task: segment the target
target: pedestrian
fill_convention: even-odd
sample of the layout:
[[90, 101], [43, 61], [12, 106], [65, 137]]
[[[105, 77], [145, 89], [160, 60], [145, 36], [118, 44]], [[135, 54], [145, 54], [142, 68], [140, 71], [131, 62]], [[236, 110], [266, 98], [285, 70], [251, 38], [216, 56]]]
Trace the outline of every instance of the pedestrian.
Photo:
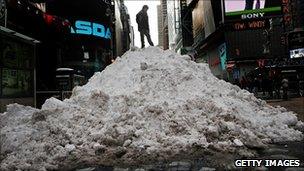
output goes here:
[[242, 75], [242, 78], [240, 84], [242, 89], [244, 89], [248, 90], [247, 85], [248, 87], [247, 83], [247, 80], [244, 75], [243, 77]]
[[283, 95], [283, 99], [286, 100], [288, 99], [288, 90], [289, 82], [287, 78], [283, 78], [282, 82], [280, 83], [282, 83]]
[[277, 100], [278, 99], [282, 98], [281, 97], [280, 91], [281, 89], [281, 85], [279, 76], [277, 76], [274, 80], [274, 87]]
[[304, 77], [301, 77], [298, 73], [297, 75], [297, 80], [298, 86], [297, 87], [300, 97], [303, 97], [304, 95], [304, 78], [303, 80]]
[[304, 80], [300, 80], [299, 83], [299, 95], [302, 97], [304, 97]]
[[250, 76], [248, 79], [247, 86], [248, 84], [248, 91], [252, 93], [253, 91], [253, 80]]
[[256, 9], [260, 9], [261, 8], [261, 4], [260, 0], [257, 0], [256, 3]]
[[268, 95], [271, 100], [273, 97], [273, 86], [274, 82], [272, 78], [269, 78], [268, 81]]
[[149, 23], [147, 11], [149, 9], [147, 5], [144, 5], [142, 9], [136, 16], [136, 21], [138, 25], [138, 31], [140, 32], [141, 44], [142, 45], [141, 48], [144, 48], [145, 46], [145, 42], [144, 37], [145, 35], [147, 39], [150, 46], [154, 46], [154, 45], [151, 39], [150, 34], [149, 27]]
[[258, 78], [255, 77], [253, 81], [253, 92], [257, 97], [258, 93], [259, 87], [259, 82]]

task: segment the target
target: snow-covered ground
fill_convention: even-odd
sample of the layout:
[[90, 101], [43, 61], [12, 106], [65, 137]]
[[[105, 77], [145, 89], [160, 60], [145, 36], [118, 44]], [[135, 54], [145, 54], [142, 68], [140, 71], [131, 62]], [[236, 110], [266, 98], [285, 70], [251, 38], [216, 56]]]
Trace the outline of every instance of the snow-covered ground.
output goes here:
[[[302, 140], [303, 135], [299, 130], [303, 130], [304, 124], [298, 120], [295, 114], [281, 107], [275, 108], [267, 105], [265, 101], [256, 98], [250, 93], [215, 77], [211, 73], [207, 64], [192, 62], [188, 56], [181, 56], [171, 51], [164, 51], [154, 46], [143, 50], [129, 51], [102, 72], [95, 74], [86, 85], [74, 88], [72, 97], [63, 101], [51, 98], [46, 101], [41, 110], [16, 104], [9, 105], [7, 112], [0, 115], [1, 160], [0, 170], [45, 170], [68, 169], [83, 165], [117, 165], [142, 164], [164, 159], [169, 159], [181, 154], [187, 154], [199, 149], [203, 152], [210, 149], [222, 152], [229, 151], [248, 156], [253, 154], [243, 152], [252, 147], [264, 147], [270, 142]], [[239, 153], [240, 149], [244, 151]]]

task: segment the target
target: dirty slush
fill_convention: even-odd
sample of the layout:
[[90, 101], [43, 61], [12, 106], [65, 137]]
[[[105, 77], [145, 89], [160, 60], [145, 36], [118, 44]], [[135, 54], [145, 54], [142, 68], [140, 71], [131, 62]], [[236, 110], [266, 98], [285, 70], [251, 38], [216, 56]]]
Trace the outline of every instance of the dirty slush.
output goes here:
[[86, 85], [74, 88], [71, 98], [61, 101], [54, 98], [48, 99], [40, 109], [14, 104], [9, 105], [6, 112], [0, 115], [1, 142], [0, 170], [69, 170], [85, 165], [119, 165], [124, 166], [148, 163], [172, 159], [177, 156], [194, 154], [201, 155], [216, 155], [212, 152], [231, 153], [243, 157], [254, 157], [255, 151], [249, 149], [266, 147], [270, 143], [284, 141], [295, 141], [303, 139], [303, 122], [297, 120], [296, 114], [281, 107], [270, 107], [265, 101], [255, 98], [254, 95], [231, 84], [214, 77], [205, 63], [195, 63], [187, 56], [182, 56], [170, 51], [164, 51], [156, 47], [152, 47], [145, 49], [134, 49], [126, 53], [103, 71], [95, 74]]

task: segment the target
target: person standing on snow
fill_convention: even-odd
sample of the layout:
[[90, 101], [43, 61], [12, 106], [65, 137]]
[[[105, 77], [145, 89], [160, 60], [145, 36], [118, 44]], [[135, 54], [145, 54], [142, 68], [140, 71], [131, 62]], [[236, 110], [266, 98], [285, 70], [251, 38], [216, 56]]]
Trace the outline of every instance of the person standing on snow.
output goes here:
[[144, 5], [142, 9], [136, 16], [136, 21], [138, 25], [138, 31], [140, 32], [141, 42], [141, 48], [143, 48], [145, 47], [145, 43], [144, 36], [146, 36], [148, 41], [150, 45], [150, 46], [154, 46], [154, 45], [151, 39], [149, 31], [149, 22], [147, 12], [148, 8], [149, 9], [147, 5]]
[[283, 95], [283, 99], [286, 100], [288, 99], [288, 92], [289, 82], [287, 78], [283, 78], [282, 83]]

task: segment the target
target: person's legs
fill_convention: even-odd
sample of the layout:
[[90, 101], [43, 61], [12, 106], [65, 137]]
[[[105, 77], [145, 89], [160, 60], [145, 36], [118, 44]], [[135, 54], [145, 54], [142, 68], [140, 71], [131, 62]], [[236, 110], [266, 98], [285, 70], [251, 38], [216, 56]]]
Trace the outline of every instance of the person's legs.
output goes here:
[[246, 10], [252, 10], [253, 8], [254, 0], [246, 0], [245, 9]]
[[143, 48], [145, 47], [144, 32], [142, 30], [140, 33], [141, 43], [142, 46], [140, 47]]
[[260, 4], [261, 6], [260, 1], [261, 0], [257, 0], [256, 3], [256, 9], [260, 9]]
[[288, 99], [288, 89], [287, 88], [283, 88], [283, 99], [286, 100]]
[[148, 41], [150, 45], [150, 46], [154, 46], [153, 42], [152, 41], [148, 30], [145, 31], [145, 36], [146, 36]]

